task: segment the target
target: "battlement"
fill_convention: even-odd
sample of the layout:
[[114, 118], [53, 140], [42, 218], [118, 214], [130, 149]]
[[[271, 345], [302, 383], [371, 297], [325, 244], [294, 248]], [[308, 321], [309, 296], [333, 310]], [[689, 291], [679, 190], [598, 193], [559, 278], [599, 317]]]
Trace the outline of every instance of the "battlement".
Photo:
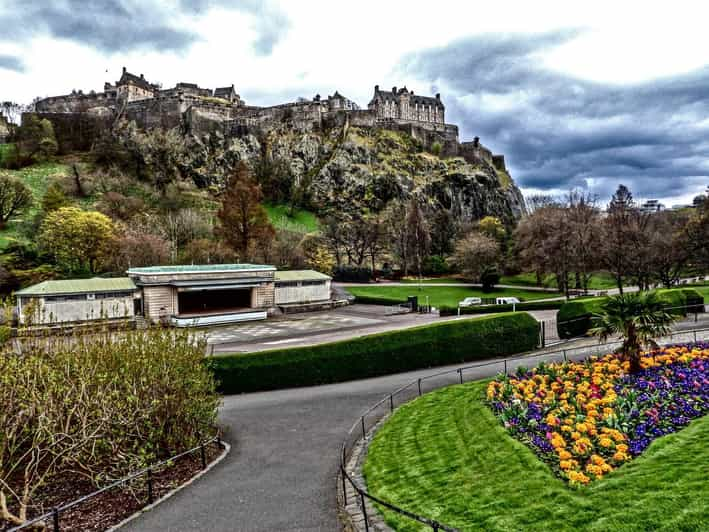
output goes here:
[[70, 94], [45, 98], [37, 102], [35, 110], [43, 115], [61, 114], [64, 122], [67, 114], [86, 115], [129, 119], [146, 129], [155, 127], [180, 128], [187, 133], [198, 135], [215, 131], [219, 131], [228, 136], [241, 136], [247, 134], [263, 135], [283, 127], [304, 131], [350, 126], [388, 129], [406, 132], [428, 149], [439, 143], [443, 156], [460, 156], [473, 163], [481, 162], [504, 170], [504, 157], [495, 155], [479, 143], [479, 139], [459, 144], [457, 125], [445, 123], [445, 107], [439, 94], [432, 96], [419, 95], [404, 87], [381, 91], [378, 85], [374, 87], [374, 94], [366, 109], [362, 109], [353, 101], [336, 91], [323, 99], [318, 93], [312, 100], [306, 99], [263, 107], [247, 105], [235, 91], [234, 85], [212, 89], [199, 87], [196, 83], [181, 82], [166, 90], [144, 78], [143, 74], [134, 75], [124, 68], [120, 79], [114, 83], [105, 82], [103, 92], [90, 92], [74, 91]]

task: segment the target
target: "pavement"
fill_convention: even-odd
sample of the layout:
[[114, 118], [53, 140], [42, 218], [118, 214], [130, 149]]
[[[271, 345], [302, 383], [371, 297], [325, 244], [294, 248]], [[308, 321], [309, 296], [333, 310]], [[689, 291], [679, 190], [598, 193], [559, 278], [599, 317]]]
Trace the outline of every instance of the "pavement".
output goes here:
[[332, 310], [319, 312], [287, 315], [278, 319], [219, 327], [206, 331], [209, 355], [215, 355], [242, 352], [249, 352], [286, 347], [292, 347], [331, 342], [360, 336], [442, 321], [449, 318], [439, 318], [437, 314], [420, 314], [416, 313], [398, 314], [389, 314], [388, 307], [376, 305], [364, 305], [356, 304]]
[[[336, 493], [340, 446], [348, 430], [366, 408], [386, 396], [395, 389], [416, 379], [457, 366], [402, 373], [378, 378], [315, 387], [283, 390], [225, 397], [219, 412], [219, 421], [225, 428], [225, 438], [232, 446], [232, 452], [208, 474], [128, 525], [122, 530], [135, 532], [140, 531], [192, 532], [203, 531], [336, 531], [342, 529], [337, 513]], [[582, 342], [563, 344], [569, 358], [580, 359], [607, 349], [585, 338]], [[543, 360], [559, 360], [561, 346], [536, 352], [524, 360], [507, 364], [509, 372], [518, 365], [531, 366]], [[498, 364], [469, 369], [464, 372], [466, 381], [494, 376], [503, 368]], [[689, 341], [693, 335], [677, 336], [674, 341]], [[440, 385], [453, 382], [438, 381]]]

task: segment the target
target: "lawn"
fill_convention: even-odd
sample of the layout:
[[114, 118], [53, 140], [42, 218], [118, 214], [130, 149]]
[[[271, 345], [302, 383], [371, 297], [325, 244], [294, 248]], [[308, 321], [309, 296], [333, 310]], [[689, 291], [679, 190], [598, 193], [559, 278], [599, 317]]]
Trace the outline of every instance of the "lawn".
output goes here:
[[0, 144], [0, 163], [2, 162], [5, 156], [5, 154], [9, 153], [13, 146], [13, 144]]
[[[655, 440], [643, 454], [600, 480], [579, 488], [571, 488], [562, 480], [526, 446], [510, 436], [483, 402], [487, 381], [479, 381], [432, 392], [401, 407], [376, 435], [370, 447], [364, 469], [367, 484], [371, 493], [408, 510], [436, 519], [445, 524], [465, 530], [569, 530], [610, 531], [661, 530], [709, 530], [709, 417], [699, 418], [681, 431]], [[396, 530], [427, 530], [396, 514], [387, 513], [387, 522]]]
[[499, 288], [487, 293], [478, 288], [427, 285], [420, 287], [414, 285], [410, 286], [369, 286], [349, 286], [347, 290], [355, 296], [365, 296], [381, 298], [396, 303], [406, 301], [408, 296], [418, 296], [419, 303], [426, 303], [426, 297], [429, 297], [429, 304], [436, 307], [445, 306], [451, 306], [456, 307], [460, 301], [467, 297], [493, 298], [498, 297], [517, 297], [522, 301], [526, 301], [558, 297], [562, 294], [552, 292], [532, 291], [521, 289], [505, 289]]
[[23, 219], [17, 218], [13, 219], [9, 222], [4, 230], [0, 232], [0, 250], [4, 249], [10, 240], [21, 238], [19, 232], [21, 221], [30, 219], [36, 214], [39, 209], [42, 198], [49, 184], [55, 179], [67, 175], [69, 170], [67, 165], [59, 163], [44, 163], [34, 165], [18, 170], [6, 170], [0, 169], [0, 175], [3, 174], [13, 175], [23, 181], [31, 190], [34, 202], [32, 206], [24, 215]]
[[[594, 290], [604, 290], [616, 288], [616, 283], [612, 275], [606, 272], [596, 272], [589, 278], [588, 288]], [[501, 276], [500, 284], [528, 286], [537, 286], [535, 273], [521, 273], [513, 276]], [[548, 275], [542, 279], [542, 285], [546, 287], [556, 287], [556, 283], [553, 275]]]
[[265, 204], [264, 207], [268, 214], [271, 223], [278, 229], [286, 230], [299, 233], [307, 233], [319, 231], [319, 223], [317, 217], [312, 212], [305, 210], [295, 209], [292, 214], [289, 205], [271, 205]]

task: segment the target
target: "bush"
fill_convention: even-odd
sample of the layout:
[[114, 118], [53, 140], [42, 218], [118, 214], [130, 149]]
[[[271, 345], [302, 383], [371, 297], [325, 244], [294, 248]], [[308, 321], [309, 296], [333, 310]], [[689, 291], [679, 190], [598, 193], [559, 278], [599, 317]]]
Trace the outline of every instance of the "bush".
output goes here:
[[463, 362], [518, 353], [533, 349], [537, 346], [539, 330], [538, 322], [528, 314], [518, 313], [502, 316], [492, 316], [475, 319], [451, 321], [345, 340], [333, 343], [211, 358], [207, 362], [219, 383], [218, 388], [223, 393], [228, 394], [323, 384], [371, 377], [423, 368]]
[[[600, 311], [603, 304], [608, 298], [587, 299], [570, 301], [561, 306], [557, 315], [557, 330], [560, 338], [572, 338], [584, 335], [592, 326], [592, 316]], [[703, 312], [703, 297], [696, 290], [688, 288], [680, 289], [665, 289], [657, 290], [658, 295], [672, 313], [683, 317], [688, 312]]]
[[213, 378], [203, 365], [204, 341], [197, 341], [184, 331], [150, 330], [125, 332], [118, 335], [93, 331], [86, 335], [74, 335], [69, 339], [57, 337], [54, 342], [48, 338], [25, 342], [25, 350], [20, 357], [9, 349], [0, 350], [0, 435], [0, 496], [7, 498], [9, 509], [0, 515], [5, 520], [18, 524], [25, 519], [24, 510], [42, 488], [63, 475], [78, 473], [99, 484], [191, 447], [213, 430], [218, 402]]

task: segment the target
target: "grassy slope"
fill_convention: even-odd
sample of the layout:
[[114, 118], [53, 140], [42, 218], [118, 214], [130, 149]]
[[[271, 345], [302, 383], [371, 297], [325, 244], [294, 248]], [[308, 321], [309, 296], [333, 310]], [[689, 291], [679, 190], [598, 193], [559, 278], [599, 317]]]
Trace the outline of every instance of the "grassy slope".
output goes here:
[[[30, 166], [17, 171], [11, 170], [0, 169], [0, 173], [5, 174], [12, 175], [20, 179], [31, 189], [34, 202], [33, 206], [24, 214], [23, 219], [30, 219], [35, 215], [39, 208], [43, 196], [48, 185], [54, 180], [68, 175], [69, 169], [67, 165], [59, 163], [43, 163]], [[5, 230], [0, 231], [0, 250], [6, 246], [10, 239], [15, 239], [19, 237], [18, 232], [20, 219], [15, 219], [10, 221]]]
[[485, 294], [481, 289], [462, 287], [454, 287], [430, 285], [421, 287], [413, 286], [364, 286], [348, 287], [347, 290], [354, 295], [369, 296], [388, 298], [395, 302], [401, 302], [406, 300], [408, 296], [417, 295], [420, 303], [426, 303], [425, 297], [429, 296], [429, 304], [436, 306], [455, 306], [466, 297], [477, 297], [488, 298], [508, 296], [517, 297], [522, 301], [545, 299], [562, 295], [557, 293], [536, 291], [528, 291], [520, 289], [497, 289]]
[[305, 210], [295, 209], [293, 216], [290, 216], [290, 207], [286, 205], [269, 205], [264, 205], [271, 222], [276, 228], [301, 233], [307, 233], [319, 231], [319, 223], [317, 217], [311, 212]]
[[[527, 447], [510, 436], [482, 402], [486, 382], [480, 381], [433, 392], [402, 407], [379, 431], [370, 447], [364, 471], [371, 493], [411, 511], [417, 512], [463, 530], [556, 530], [625, 531], [648, 530], [709, 530], [709, 417], [705, 416], [678, 433], [656, 440], [644, 454], [605, 478], [578, 490], [570, 489]], [[426, 530], [413, 525], [411, 521], [394, 514], [387, 514], [387, 521], [397, 530]]]

